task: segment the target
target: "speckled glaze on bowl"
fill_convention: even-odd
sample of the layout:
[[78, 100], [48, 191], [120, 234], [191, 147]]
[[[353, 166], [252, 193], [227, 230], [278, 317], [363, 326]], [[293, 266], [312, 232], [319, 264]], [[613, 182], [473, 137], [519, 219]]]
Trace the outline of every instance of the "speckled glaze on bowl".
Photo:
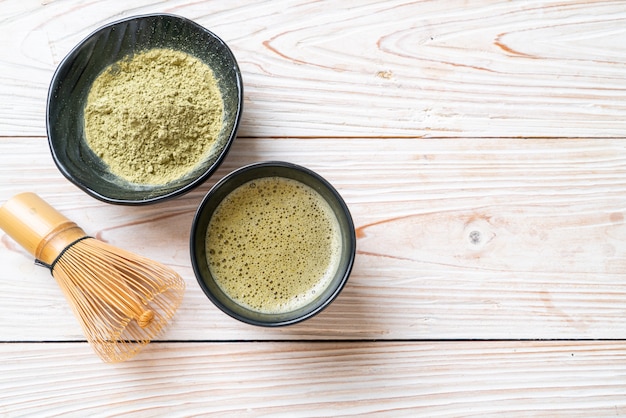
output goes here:
[[[232, 317], [249, 324], [268, 327], [275, 327], [295, 324], [316, 315], [332, 303], [346, 284], [353, 266], [356, 250], [356, 236], [352, 217], [346, 204], [333, 186], [318, 174], [307, 168], [287, 162], [271, 161], [252, 164], [238, 169], [221, 179], [208, 193], [197, 210], [192, 227], [190, 241], [190, 254], [195, 275], [200, 286], [208, 298], [221, 310]], [[214, 212], [222, 200], [232, 191], [251, 180], [274, 176], [292, 179], [308, 185], [321, 195], [331, 208], [338, 222], [341, 233], [341, 253], [337, 269], [329, 285], [310, 303], [293, 311], [281, 313], [263, 313], [251, 310], [235, 302], [219, 287], [211, 273], [206, 253], [207, 233], [209, 223]]]
[[[243, 82], [236, 59], [226, 44], [213, 33], [188, 19], [168, 14], [152, 14], [133, 17], [114, 22], [98, 29], [77, 45], [62, 61], [53, 76], [48, 95], [46, 124], [50, 149], [56, 165], [64, 176], [91, 196], [108, 203], [132, 205], [150, 204], [181, 195], [203, 183], [218, 167], [226, 155], [236, 135], [243, 108]], [[164, 185], [143, 185], [131, 183], [112, 174], [101, 160], [88, 146], [84, 137], [84, 109], [90, 87], [95, 79], [106, 67], [130, 54], [154, 48], [169, 48], [185, 52], [200, 59], [214, 71], [224, 102], [224, 114], [223, 125], [218, 138], [218, 149], [190, 173]]]

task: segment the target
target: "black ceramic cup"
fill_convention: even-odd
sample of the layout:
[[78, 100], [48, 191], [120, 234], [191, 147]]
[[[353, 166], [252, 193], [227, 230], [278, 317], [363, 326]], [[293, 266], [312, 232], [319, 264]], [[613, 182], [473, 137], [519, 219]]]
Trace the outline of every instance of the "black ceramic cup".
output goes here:
[[[218, 182], [204, 198], [196, 213], [191, 230], [190, 247], [192, 264], [198, 283], [208, 298], [221, 310], [232, 317], [244, 322], [255, 325], [273, 327], [293, 324], [314, 316], [325, 308], [337, 297], [348, 280], [354, 261], [356, 249], [356, 239], [354, 225], [348, 208], [339, 194], [332, 185], [318, 174], [304, 167], [285, 162], [264, 162], [245, 166], [231, 173]], [[207, 243], [218, 238], [208, 235], [209, 225], [216, 210], [226, 197], [241, 186], [260, 179], [274, 177], [290, 179], [310, 187], [327, 203], [338, 225], [340, 250], [335, 266], [325, 287], [308, 303], [293, 310], [274, 313], [260, 312], [237, 302], [217, 283], [207, 251]], [[255, 285], [261, 286], [263, 277], [259, 277]]]
[[[49, 146], [55, 163], [64, 176], [91, 196], [109, 203], [132, 205], [150, 204], [181, 195], [201, 184], [217, 169], [226, 155], [236, 135], [242, 111], [243, 97], [243, 82], [237, 62], [229, 47], [213, 33], [189, 19], [169, 14], [152, 14], [128, 18], [107, 25], [95, 31], [81, 42], [63, 59], [52, 78], [47, 101], [47, 129]], [[155, 48], [167, 48], [182, 51], [199, 59], [211, 68], [217, 80], [224, 104], [224, 113], [222, 127], [217, 139], [217, 149], [188, 174], [163, 185], [144, 185], [132, 183], [118, 177], [109, 171], [106, 165], [87, 145], [84, 133], [84, 108], [91, 85], [100, 73], [108, 66], [132, 54]]]

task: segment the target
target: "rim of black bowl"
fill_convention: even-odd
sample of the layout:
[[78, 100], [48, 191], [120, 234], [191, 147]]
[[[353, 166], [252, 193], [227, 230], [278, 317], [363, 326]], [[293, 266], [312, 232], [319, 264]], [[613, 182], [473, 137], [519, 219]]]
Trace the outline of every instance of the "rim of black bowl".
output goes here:
[[[237, 60], [229, 46], [218, 36], [210, 30], [190, 19], [178, 15], [166, 13], [149, 13], [120, 19], [101, 26], [89, 34], [71, 49], [58, 65], [53, 75], [49, 86], [46, 104], [46, 130], [49, 147], [55, 164], [65, 178], [89, 195], [103, 202], [121, 205], [145, 205], [165, 201], [189, 192], [203, 183], [218, 169], [226, 156], [237, 134], [243, 110], [243, 80]], [[208, 34], [223, 46], [232, 59], [236, 77], [236, 86], [239, 94], [235, 116], [235, 122], [227, 140], [224, 145], [219, 155], [209, 169], [189, 183], [171, 192], [140, 200], [124, 199], [113, 198], [100, 193], [85, 184], [78, 182], [61, 161], [57, 155], [53, 146], [50, 131], [50, 104], [54, 97], [55, 87], [58, 83], [58, 76], [68, 62], [80, 48], [94, 36], [100, 32], [107, 30], [116, 25], [142, 19], [162, 17], [179, 20], [194, 26]]]
[[[195, 276], [199, 285], [209, 300], [223, 312], [235, 319], [248, 324], [265, 327], [280, 327], [299, 323], [317, 315], [330, 305], [339, 295], [347, 283], [354, 264], [356, 253], [356, 234], [352, 217], [348, 207], [344, 200], [332, 184], [319, 174], [308, 168], [292, 163], [281, 161], [266, 161], [254, 163], [238, 168], [224, 177], [214, 185], [204, 197], [195, 214], [192, 224], [190, 238], [190, 255]], [[345, 215], [349, 231], [349, 241], [350, 245], [348, 258], [344, 273], [338, 285], [325, 301], [314, 309], [301, 316], [286, 320], [278, 321], [262, 321], [253, 319], [233, 311], [223, 304], [210, 290], [204, 282], [203, 277], [198, 265], [198, 260], [196, 256], [196, 247], [195, 238], [198, 231], [199, 218], [207, 204], [225, 182], [243, 173], [263, 167], [278, 167], [298, 170], [318, 180], [334, 197]]]

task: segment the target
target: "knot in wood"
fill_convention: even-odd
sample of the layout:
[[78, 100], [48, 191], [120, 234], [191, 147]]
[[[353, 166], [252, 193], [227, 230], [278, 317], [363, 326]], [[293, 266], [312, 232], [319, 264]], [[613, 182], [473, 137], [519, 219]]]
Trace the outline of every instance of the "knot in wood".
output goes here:
[[469, 235], [469, 239], [472, 244], [476, 245], [480, 244], [481, 240], [481, 235], [480, 231], [476, 230], [472, 230]]

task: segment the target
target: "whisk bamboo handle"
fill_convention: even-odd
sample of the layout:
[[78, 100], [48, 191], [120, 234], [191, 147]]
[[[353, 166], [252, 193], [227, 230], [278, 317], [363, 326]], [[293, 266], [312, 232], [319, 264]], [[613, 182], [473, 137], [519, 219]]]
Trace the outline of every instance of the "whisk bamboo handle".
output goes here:
[[75, 223], [71, 221], [56, 210], [34, 193], [26, 192], [17, 195], [8, 200], [0, 209], [0, 227], [19, 244], [35, 257], [39, 261], [51, 266], [65, 248], [74, 242], [86, 236], [85, 232]]
[[[37, 261], [51, 268], [62, 253], [71, 245], [79, 240], [87, 237], [86, 233], [74, 223], [57, 211], [37, 195], [33, 193], [27, 192], [15, 196], [7, 201], [0, 209], [0, 227], [4, 230], [17, 242], [33, 255]], [[155, 316], [152, 310], [146, 309], [136, 302], [127, 300], [126, 303], [132, 305], [132, 316], [142, 328], [148, 326]], [[109, 305], [117, 305], [121, 302], [110, 292], [104, 291], [97, 296]]]

